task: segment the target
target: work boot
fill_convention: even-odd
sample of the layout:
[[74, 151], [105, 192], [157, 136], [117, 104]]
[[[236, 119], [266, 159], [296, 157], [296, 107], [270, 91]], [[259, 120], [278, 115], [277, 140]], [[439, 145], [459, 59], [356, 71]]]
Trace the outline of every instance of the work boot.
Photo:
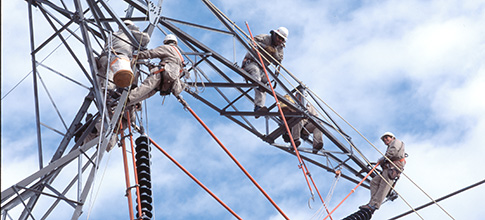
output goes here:
[[299, 140], [294, 140], [295, 145], [297, 148], [301, 145], [301, 141], [298, 139]]
[[118, 99], [120, 97], [123, 90], [119, 88], [115, 90], [109, 89], [108, 90], [108, 96], [114, 99]]
[[304, 128], [303, 127], [300, 133], [301, 137], [301, 138], [305, 140], [309, 140], [309, 135], [310, 135], [306, 129]]
[[367, 209], [371, 211], [373, 213], [376, 209], [376, 207], [372, 205], [368, 204], [360, 206], [359, 205], [359, 209]]
[[[300, 146], [301, 142], [300, 140], [294, 140], [294, 142], [297, 149], [299, 146]], [[294, 148], [291, 144], [290, 146], [290, 150], [293, 151], [294, 151]]]
[[319, 152], [323, 147], [323, 143], [317, 143], [313, 148], [313, 153], [315, 153], [315, 154]]
[[[268, 108], [265, 106], [261, 107], [259, 106], [255, 106], [254, 111], [256, 113], [263, 113], [268, 112]], [[258, 115], [256, 115], [255, 117], [257, 120], [260, 116]]]
[[288, 133], [286, 133], [282, 135], [282, 137], [284, 141], [284, 142], [289, 143], [290, 142], [290, 138]]

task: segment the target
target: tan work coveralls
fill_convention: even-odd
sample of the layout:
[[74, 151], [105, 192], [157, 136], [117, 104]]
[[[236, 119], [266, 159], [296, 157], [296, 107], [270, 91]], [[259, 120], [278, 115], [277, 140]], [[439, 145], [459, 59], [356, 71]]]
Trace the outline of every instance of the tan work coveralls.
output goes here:
[[[120, 31], [115, 32], [112, 37], [111, 48], [109, 48], [109, 42], [106, 42], [103, 54], [99, 56], [97, 61], [98, 69], [98, 75], [99, 73], [98, 81], [100, 85], [100, 89], [105, 87], [105, 80], [108, 66], [116, 59], [119, 58], [126, 59], [131, 61], [133, 56], [133, 50], [138, 49], [138, 45], [133, 45], [126, 34], [122, 30], [118, 30]], [[138, 27], [134, 25], [127, 25], [135, 39], [144, 47], [148, 44], [150, 40], [150, 36], [146, 33], [139, 31]], [[110, 68], [108, 75], [108, 89], [114, 89], [117, 87], [113, 82], [113, 73]], [[108, 53], [111, 53], [109, 59], [108, 61]], [[135, 79], [137, 78], [135, 75]], [[133, 83], [136, 84], [136, 82]]]
[[[255, 42], [263, 48], [268, 51], [267, 48], [272, 47], [275, 52], [270, 54], [280, 63], [282, 62], [284, 55], [283, 49], [285, 45], [283, 44], [276, 46], [272, 45], [272, 36], [269, 34], [262, 34], [254, 37]], [[253, 77], [259, 81], [264, 82], [262, 83], [267, 83], [267, 79], [265, 75], [264, 71], [261, 66], [259, 66], [250, 53], [246, 53], [243, 63], [243, 69], [249, 73]], [[260, 89], [255, 89], [255, 101], [254, 99], [255, 106], [263, 107], [265, 104], [266, 96], [265, 92], [258, 90]], [[266, 68], [269, 64], [263, 57], [266, 53], [262, 52], [259, 54], [261, 54], [265, 66]], [[273, 59], [267, 58], [271, 61]]]
[[[302, 121], [294, 126], [293, 126], [291, 130], [294, 140], [298, 140], [301, 136], [301, 132], [308, 132], [313, 134], [313, 149], [316, 151], [322, 149], [323, 145], [323, 134], [314, 124], [309, 122], [308, 119], [303, 119]], [[306, 107], [311, 115], [318, 117], [318, 114], [314, 106], [309, 103], [307, 103]], [[302, 128], [304, 128], [307, 130], [302, 130]]]
[[146, 59], [159, 58], [161, 67], [165, 70], [159, 72], [155, 72], [149, 75], [141, 84], [141, 85], [131, 91], [129, 95], [129, 101], [128, 105], [132, 105], [142, 101], [154, 95], [160, 87], [160, 84], [163, 83], [161, 87], [162, 91], [171, 90], [174, 95], [177, 96], [183, 91], [184, 87], [180, 79], [183, 66], [183, 58], [180, 52], [174, 43], [163, 45], [153, 49], [142, 51], [138, 54], [138, 59]]
[[395, 138], [388, 146], [386, 151], [385, 156], [391, 160], [399, 169], [395, 167], [384, 158], [378, 159], [382, 167], [383, 167], [382, 176], [378, 175], [373, 178], [370, 185], [371, 195], [369, 205], [373, 206], [378, 209], [389, 192], [394, 179], [395, 178], [400, 175], [400, 170], [402, 171], [406, 162], [404, 161], [405, 155], [405, 146], [403, 142]]

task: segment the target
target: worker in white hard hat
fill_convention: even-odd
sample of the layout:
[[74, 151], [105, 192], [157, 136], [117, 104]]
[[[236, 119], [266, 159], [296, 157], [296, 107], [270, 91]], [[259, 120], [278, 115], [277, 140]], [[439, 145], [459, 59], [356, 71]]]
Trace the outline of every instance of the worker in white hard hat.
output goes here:
[[[104, 49], [102, 54], [97, 58], [98, 72], [98, 82], [101, 89], [105, 89], [105, 80], [107, 75], [108, 81], [108, 88], [111, 92], [118, 87], [114, 84], [113, 75], [115, 70], [110, 66], [118, 60], [128, 61], [128, 65], [132, 61], [134, 49], [135, 50], [146, 47], [150, 40], [150, 36], [148, 34], [141, 31], [139, 29], [132, 20], [124, 20], [124, 24], [130, 31], [134, 38], [138, 41], [139, 45], [137, 44], [133, 44], [123, 30], [121, 29], [116, 32], [112, 34], [112, 37], [108, 39], [105, 43]], [[112, 53], [109, 56], [110, 61], [108, 59], [108, 53]], [[132, 83], [136, 85], [136, 82]]]
[[[283, 49], [289, 33], [287, 28], [282, 27], [270, 31], [270, 34], [261, 34], [254, 37], [255, 42], [259, 45], [260, 49], [260, 53], [263, 58], [263, 65], [268, 66], [270, 62], [276, 65], [282, 62], [284, 55]], [[256, 62], [257, 57], [253, 57], [253, 55], [249, 52], [245, 55], [242, 66], [244, 70], [248, 72], [251, 76], [260, 81], [264, 83], [268, 83], [264, 71], [257, 61]], [[266, 97], [266, 93], [259, 88], [255, 88], [254, 109], [255, 113], [259, 111], [263, 112], [268, 110], [265, 104]], [[256, 118], [260, 118], [257, 115]], [[261, 48], [264, 50], [263, 52]]]
[[174, 96], [178, 97], [183, 90], [185, 86], [181, 80], [184, 64], [184, 59], [177, 46], [178, 42], [177, 37], [172, 34], [168, 34], [164, 39], [164, 44], [153, 49], [142, 51], [137, 55], [137, 59], [152, 59], [156, 58], [160, 59], [160, 64], [150, 70], [150, 74], [141, 84], [141, 85], [131, 91], [128, 97], [128, 105], [132, 105], [140, 102], [154, 95], [158, 91], [163, 95], [169, 95], [171, 92]]
[[406, 155], [405, 150], [405, 144], [401, 141], [397, 139], [393, 133], [389, 132], [385, 132], [380, 138], [387, 147], [386, 154], [377, 161], [381, 166], [383, 170], [380, 175], [376, 175], [371, 181], [370, 188], [371, 193], [371, 197], [369, 203], [358, 208], [361, 209], [368, 209], [372, 211], [379, 209], [382, 203], [391, 189], [391, 187], [394, 181], [397, 181], [406, 163], [405, 159]]

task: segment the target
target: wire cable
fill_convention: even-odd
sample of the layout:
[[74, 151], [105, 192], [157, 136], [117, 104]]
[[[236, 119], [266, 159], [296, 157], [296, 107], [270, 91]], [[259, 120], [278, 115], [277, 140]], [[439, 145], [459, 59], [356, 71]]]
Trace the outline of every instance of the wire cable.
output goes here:
[[171, 156], [153, 140], [154, 139], [149, 138], [151, 144], [152, 144], [158, 149], [170, 160], [177, 166], [193, 180], [208, 193], [215, 199], [225, 208], [238, 219], [243, 219], [239, 216], [229, 207], [221, 200], [211, 191], [201, 182], [186, 169]]
[[241, 170], [261, 192], [280, 213], [285, 219], [289, 219], [286, 215], [279, 207], [271, 198], [262, 188], [256, 181], [248, 172], [239, 162], [229, 151], [215, 135], [210, 129], [190, 107], [187, 102], [180, 97], [178, 97], [179, 102], [188, 110], [214, 139], [226, 153]]
[[358, 183], [345, 198], [331, 211], [328, 216], [323, 219], [323, 220], [327, 219], [330, 215], [331, 214], [348, 198], [351, 194], [355, 192], [355, 191], [368, 177], [377, 167], [379, 164], [378, 162], [371, 170], [361, 181], [360, 183], [359, 181], [359, 185]]

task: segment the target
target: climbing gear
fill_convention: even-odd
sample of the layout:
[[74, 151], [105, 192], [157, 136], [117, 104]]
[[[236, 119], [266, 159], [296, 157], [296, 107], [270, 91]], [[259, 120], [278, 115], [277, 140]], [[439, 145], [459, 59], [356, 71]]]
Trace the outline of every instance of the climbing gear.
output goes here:
[[[255, 106], [254, 111], [256, 113], [267, 113], [269, 111], [267, 107], [265, 106], [261, 107], [259, 106]], [[261, 115], [256, 115], [255, 117], [257, 120], [260, 116]]]
[[349, 194], [332, 210], [327, 217], [326, 216], [323, 220], [327, 219], [345, 200], [353, 193], [354, 193], [357, 188], [369, 177], [371, 173], [373, 173], [375, 169], [379, 166], [379, 161], [368, 173], [357, 185], [357, 186], [353, 188]]
[[372, 212], [376, 210], [376, 207], [372, 205], [368, 204], [360, 206], [359, 205], [359, 209], [368, 209], [372, 211]]
[[113, 79], [115, 84], [119, 87], [125, 87], [129, 86], [132, 82], [134, 78], [133, 72], [132, 72], [130, 60], [125, 58], [120, 57], [116, 57], [110, 64], [110, 68], [114, 74]]

